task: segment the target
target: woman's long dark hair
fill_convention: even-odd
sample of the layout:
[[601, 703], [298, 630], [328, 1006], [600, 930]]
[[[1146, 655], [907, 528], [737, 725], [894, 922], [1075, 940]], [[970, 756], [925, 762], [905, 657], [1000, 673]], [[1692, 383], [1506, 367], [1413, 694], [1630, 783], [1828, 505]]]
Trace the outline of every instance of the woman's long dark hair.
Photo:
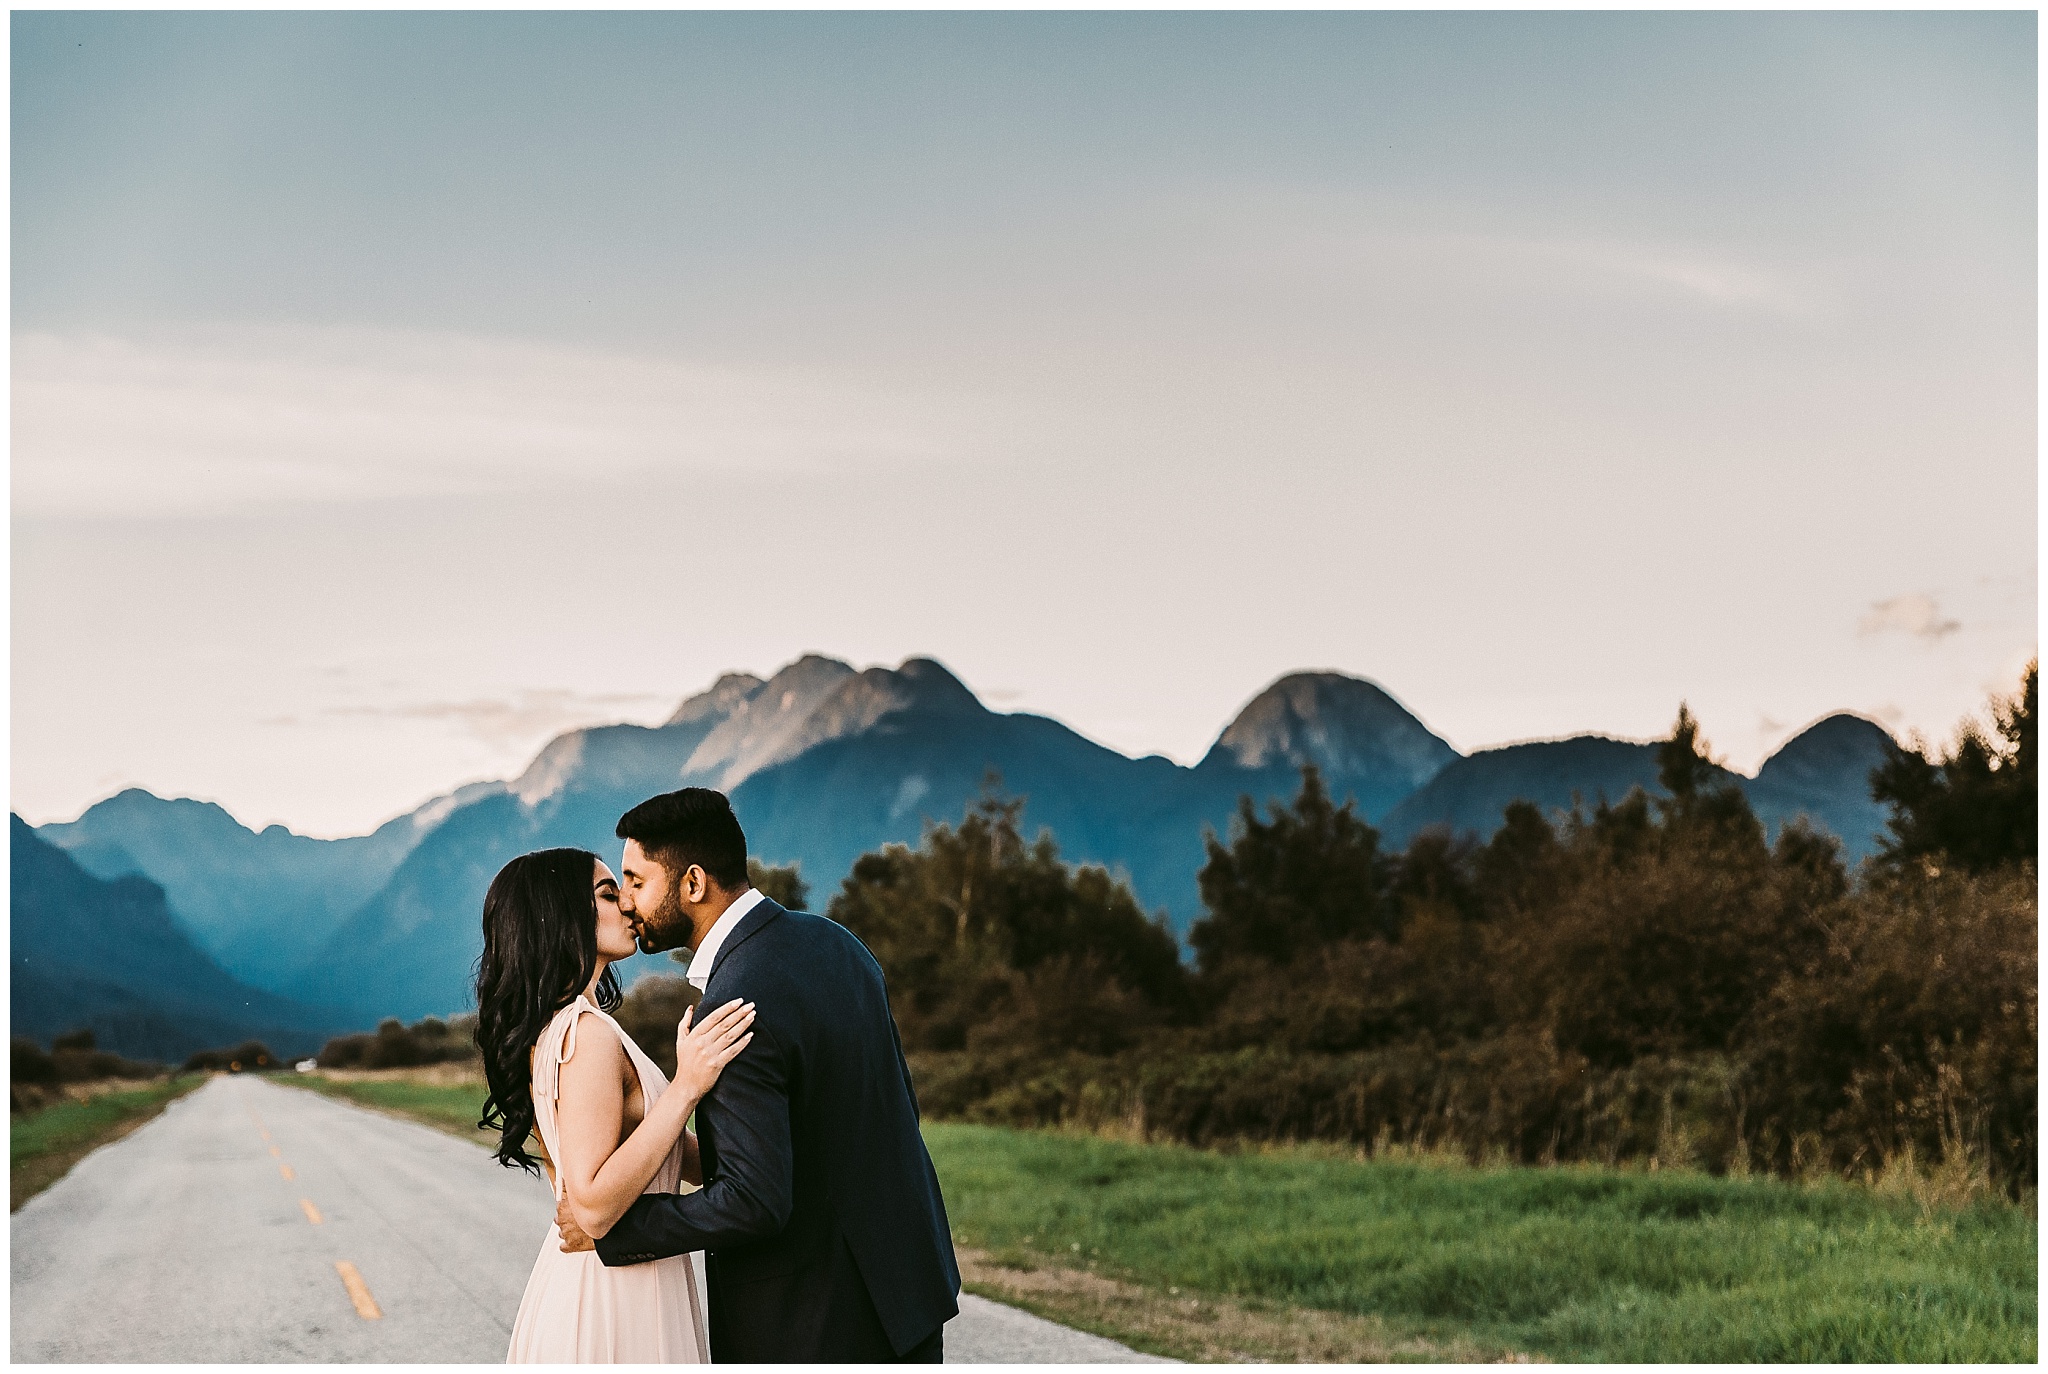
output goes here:
[[[539, 1162], [524, 1149], [535, 1124], [529, 1053], [552, 1018], [587, 987], [598, 963], [594, 882], [596, 855], [580, 849], [558, 848], [523, 854], [505, 865], [493, 880], [483, 903], [483, 951], [476, 970], [477, 1030], [488, 1090], [478, 1128], [501, 1132], [496, 1154], [501, 1164], [539, 1173]], [[609, 1012], [620, 1003], [620, 990], [614, 969], [607, 967], [597, 989], [598, 1006]]]

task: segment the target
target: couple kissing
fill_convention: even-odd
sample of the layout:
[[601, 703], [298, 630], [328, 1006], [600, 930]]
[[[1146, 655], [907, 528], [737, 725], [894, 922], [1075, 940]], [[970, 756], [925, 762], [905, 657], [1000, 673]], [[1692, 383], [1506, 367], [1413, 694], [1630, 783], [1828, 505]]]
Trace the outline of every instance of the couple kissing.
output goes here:
[[[748, 885], [746, 837], [723, 794], [689, 787], [641, 802], [617, 823], [624, 846], [618, 875], [590, 851], [552, 848], [516, 857], [491, 882], [483, 907], [484, 946], [475, 986], [488, 1091], [483, 1126], [499, 1131], [498, 1160], [549, 1176], [558, 1207], [515, 1318], [508, 1362], [939, 1362], [944, 1323], [956, 1313], [960, 1280], [936, 1175], [919, 1133], [917, 1107], [879, 964], [853, 933], [819, 915], [787, 910]], [[687, 975], [702, 997], [678, 1027], [673, 1084], [608, 1014], [620, 1001], [617, 960], [686, 947], [694, 951]]]

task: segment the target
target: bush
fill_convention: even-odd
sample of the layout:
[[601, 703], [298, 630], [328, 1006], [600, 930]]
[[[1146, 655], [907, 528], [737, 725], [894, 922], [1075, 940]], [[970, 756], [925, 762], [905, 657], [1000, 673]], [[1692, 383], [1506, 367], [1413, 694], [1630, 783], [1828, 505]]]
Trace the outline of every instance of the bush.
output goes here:
[[[139, 1079], [160, 1076], [164, 1066], [153, 1062], [131, 1060], [114, 1053], [96, 1049], [96, 1035], [87, 1028], [58, 1035], [53, 1042], [53, 1051], [45, 1052], [31, 1039], [15, 1036], [12, 1041], [12, 1080], [15, 1085], [37, 1089], [53, 1089], [60, 1084], [122, 1079]], [[33, 1093], [26, 1097], [16, 1093], [15, 1110], [32, 1109], [41, 1098]], [[29, 1097], [37, 1097], [36, 1103], [29, 1102]]]
[[474, 1016], [462, 1016], [451, 1022], [429, 1016], [408, 1028], [393, 1017], [380, 1022], [375, 1032], [334, 1037], [323, 1046], [315, 1060], [321, 1068], [374, 1069], [409, 1067], [479, 1058], [480, 1054], [474, 1040]]
[[97, 1048], [95, 1033], [89, 1029], [80, 1029], [54, 1037], [52, 1057], [59, 1081], [84, 1082], [112, 1079], [140, 1079], [158, 1076], [164, 1067], [156, 1062], [132, 1060]]
[[810, 888], [801, 876], [800, 865], [770, 866], [755, 858], [749, 858], [747, 865], [749, 884], [787, 910], [805, 911]]
[[11, 1041], [11, 1081], [18, 1085], [53, 1086], [59, 1081], [54, 1059], [30, 1038], [15, 1035]]
[[888, 975], [892, 1009], [907, 1048], [949, 1049], [993, 1041], [1028, 1045], [1052, 1054], [1075, 1048], [1111, 1052], [1134, 1042], [1144, 1031], [1189, 1009], [1188, 985], [1175, 942], [1162, 920], [1148, 918], [1127, 885], [1099, 866], [1068, 867], [1048, 833], [1027, 844], [1021, 833], [1022, 801], [998, 798], [992, 786], [956, 827], [932, 825], [916, 850], [898, 844], [860, 858], [825, 913], [855, 933], [874, 953]]
[[14, 1036], [14, 1065], [8, 1086], [8, 1116], [26, 1116], [31, 1112], [39, 1112], [62, 1095], [57, 1088], [57, 1062], [43, 1052], [43, 1046], [25, 1036]]
[[268, 1072], [285, 1067], [265, 1045], [256, 1041], [247, 1041], [231, 1048], [200, 1051], [190, 1057], [183, 1066], [185, 1071], [220, 1070], [231, 1072]]
[[920, 1104], [929, 1114], [1011, 1126], [1080, 1126], [1204, 1146], [1249, 1142], [1335, 1141], [1371, 1148], [1399, 1147], [1529, 1163], [1574, 1159], [1606, 1162], [1656, 1161], [1665, 1167], [1730, 1168], [1742, 1155], [1728, 1109], [1733, 1068], [1724, 1057], [1645, 1058], [1621, 1070], [1598, 1070], [1540, 1038], [1504, 1037], [1442, 1050], [1412, 1042], [1354, 1054], [1330, 1055], [1246, 1048], [1231, 1052], [1200, 1052], [1160, 1042], [1113, 1057], [1069, 1056], [1053, 1059], [962, 1053], [912, 1056]]
[[1745, 1043], [1752, 1060], [1750, 1112], [1758, 1153], [1774, 1167], [1819, 1163], [1845, 1171], [1871, 1170], [1900, 1155], [1978, 1164], [2015, 1186], [2037, 1186], [2037, 880], [2030, 864], [1985, 876], [1954, 872], [1875, 886], [1839, 908], [1823, 948], [1779, 987]]

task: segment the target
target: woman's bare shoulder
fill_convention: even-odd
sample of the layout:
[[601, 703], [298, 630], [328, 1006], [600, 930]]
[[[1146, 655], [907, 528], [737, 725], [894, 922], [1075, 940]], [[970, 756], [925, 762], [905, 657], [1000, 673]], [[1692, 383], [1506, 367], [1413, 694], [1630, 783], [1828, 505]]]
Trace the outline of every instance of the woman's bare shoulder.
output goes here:
[[631, 1068], [630, 1061], [616, 1031], [608, 1018], [584, 1007], [576, 1018], [573, 1044], [568, 1045], [561, 1061], [561, 1072], [565, 1081], [582, 1081], [588, 1078], [601, 1079], [607, 1075], [623, 1083]]

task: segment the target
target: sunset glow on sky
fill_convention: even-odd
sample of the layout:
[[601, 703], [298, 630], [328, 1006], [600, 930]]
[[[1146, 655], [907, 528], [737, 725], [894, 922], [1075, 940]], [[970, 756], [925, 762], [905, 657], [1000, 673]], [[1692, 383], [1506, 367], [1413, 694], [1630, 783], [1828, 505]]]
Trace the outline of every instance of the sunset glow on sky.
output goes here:
[[656, 721], [727, 669], [766, 673], [809, 650], [865, 665], [936, 656], [997, 709], [1045, 713], [1118, 750], [1196, 760], [1243, 702], [1283, 671], [1332, 668], [1377, 680], [1459, 749], [1586, 731], [1653, 737], [1687, 699], [1715, 748], [1745, 772], [1813, 718], [1842, 708], [1936, 738], [2017, 679], [2036, 647], [2036, 76], [2033, 14], [40, 14], [13, 15], [13, 808], [37, 824], [131, 785], [220, 801], [247, 824], [355, 834], [465, 780], [512, 775], [556, 731], [608, 720]]

